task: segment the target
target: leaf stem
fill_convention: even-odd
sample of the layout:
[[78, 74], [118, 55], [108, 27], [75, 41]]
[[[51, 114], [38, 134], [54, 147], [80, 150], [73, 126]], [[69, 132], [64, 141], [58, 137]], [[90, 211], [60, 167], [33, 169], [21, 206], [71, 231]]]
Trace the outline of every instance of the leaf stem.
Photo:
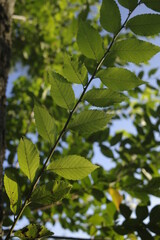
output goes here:
[[79, 99], [78, 100], [70, 113], [66, 122], [55, 143], [51, 149], [49, 154], [46, 160], [38, 174], [29, 192], [27, 197], [22, 206], [14, 222], [7, 235], [5, 240], [9, 240], [13, 230], [17, 222], [20, 218], [24, 210], [29, 203], [30, 201], [31, 196], [39, 181], [48, 163], [52, 157], [55, 150], [60, 141], [64, 134], [74, 113], [75, 112], [77, 107], [82, 100], [84, 95], [86, 92], [90, 84], [96, 75], [110, 51], [115, 42], [121, 31], [126, 25], [127, 22], [129, 18], [133, 12], [137, 7], [139, 4], [131, 11], [130, 11], [126, 19], [117, 33], [113, 36], [112, 40], [105, 53], [98, 63], [96, 67], [94, 72], [84, 88], [83, 87], [83, 91], [81, 94]]

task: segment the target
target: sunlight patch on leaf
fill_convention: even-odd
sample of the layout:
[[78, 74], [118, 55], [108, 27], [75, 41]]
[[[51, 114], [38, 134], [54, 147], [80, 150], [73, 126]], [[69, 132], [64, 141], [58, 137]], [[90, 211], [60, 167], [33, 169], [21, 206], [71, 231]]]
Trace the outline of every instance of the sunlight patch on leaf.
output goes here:
[[93, 171], [99, 167], [93, 164], [88, 160], [83, 157], [75, 155], [71, 155], [66, 157], [58, 159], [50, 163], [46, 170], [48, 170], [52, 171], [65, 178], [71, 180], [79, 180], [87, 176]]

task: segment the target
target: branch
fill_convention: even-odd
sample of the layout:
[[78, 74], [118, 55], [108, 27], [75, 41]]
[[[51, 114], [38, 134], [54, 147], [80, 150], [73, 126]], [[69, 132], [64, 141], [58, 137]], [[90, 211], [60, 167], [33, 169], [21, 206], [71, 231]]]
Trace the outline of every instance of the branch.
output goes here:
[[[31, 196], [39, 181], [48, 163], [52, 157], [56, 148], [57, 147], [67, 128], [73, 115], [81, 101], [87, 90], [90, 84], [96, 75], [110, 51], [115, 42], [121, 31], [125, 26], [129, 18], [133, 12], [137, 7], [140, 4], [138, 3], [136, 7], [131, 11], [129, 11], [129, 13], [125, 21], [122, 25], [119, 30], [113, 37], [111, 42], [106, 51], [104, 55], [98, 63], [95, 70], [93, 74], [84, 88], [79, 99], [78, 100], [70, 113], [66, 122], [57, 139], [55, 143], [51, 149], [49, 154], [43, 166], [33, 184], [26, 199], [19, 212], [16, 218], [15, 219], [13, 224], [7, 235], [5, 240], [9, 240], [10, 237], [15, 226], [17, 222], [18, 221], [27, 205], [29, 205]], [[70, 239], [72, 239], [71, 237]]]
[[28, 19], [24, 16], [16, 15], [12, 15], [12, 19], [17, 20], [26, 21]]

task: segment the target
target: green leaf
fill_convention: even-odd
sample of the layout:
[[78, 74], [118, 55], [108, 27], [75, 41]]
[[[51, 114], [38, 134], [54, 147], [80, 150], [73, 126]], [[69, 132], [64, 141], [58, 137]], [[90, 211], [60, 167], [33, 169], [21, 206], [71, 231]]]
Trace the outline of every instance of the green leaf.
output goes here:
[[53, 232], [49, 231], [48, 229], [43, 226], [41, 226], [37, 224], [32, 223], [25, 227], [20, 230], [16, 231], [14, 234], [15, 237], [19, 237], [22, 240], [43, 239], [49, 237], [53, 235]]
[[120, 4], [124, 7], [130, 10], [132, 10], [137, 6], [138, 2], [138, 0], [118, 0], [119, 4]]
[[160, 4], [159, 0], [142, 0], [143, 3], [149, 8], [155, 11], [156, 11], [160, 12]]
[[137, 218], [139, 221], [143, 221], [144, 219], [148, 217], [148, 210], [147, 206], [139, 206], [141, 205], [137, 206], [136, 210], [136, 214]]
[[10, 201], [10, 207], [11, 211], [15, 214], [17, 214], [21, 206], [21, 195], [19, 185], [16, 180], [12, 173], [8, 170], [6, 170], [4, 177], [4, 183], [5, 189]]
[[88, 72], [84, 64], [81, 64], [79, 61], [73, 60], [66, 54], [65, 53], [64, 59], [64, 63], [63, 74], [64, 76], [69, 82], [74, 83], [81, 84], [85, 85], [87, 81], [88, 77]]
[[45, 184], [38, 186], [33, 193], [31, 199], [31, 203], [35, 203], [36, 205], [38, 204], [44, 206], [49, 205], [55, 203], [65, 197], [70, 191], [72, 186], [69, 184], [63, 181], [52, 181], [54, 182], [49, 182]]
[[142, 227], [138, 228], [140, 229], [137, 229], [138, 236], [142, 239], [149, 240], [155, 240], [155, 239], [148, 230]]
[[85, 177], [97, 168], [99, 167], [97, 166], [92, 164], [91, 162], [84, 158], [80, 156], [75, 155], [72, 155], [65, 157], [52, 162], [48, 165], [47, 170], [50, 170], [63, 177], [70, 180], [79, 180]]
[[104, 53], [104, 51], [102, 47], [102, 40], [97, 30], [90, 26], [88, 22], [84, 22], [80, 21], [79, 26], [77, 37], [77, 43], [81, 52], [87, 57], [93, 59], [97, 60], [98, 61], [100, 60]]
[[94, 132], [98, 131], [105, 127], [106, 125], [109, 121], [114, 115], [112, 114], [108, 114], [103, 111], [95, 110], [86, 110], [88, 111], [84, 111], [76, 115], [75, 117], [69, 125], [69, 128], [72, 130], [77, 131], [81, 134], [87, 136]]
[[48, 141], [52, 144], [55, 142], [56, 138], [56, 133], [57, 131], [54, 118], [50, 115], [46, 108], [40, 106], [36, 101], [34, 107], [34, 112], [36, 125], [38, 132], [44, 139]]
[[141, 14], [143, 15], [139, 15], [132, 18], [128, 21], [127, 26], [129, 28], [136, 34], [144, 36], [149, 36], [154, 35], [160, 33], [160, 15], [156, 14]]
[[111, 53], [113, 53], [117, 55], [121, 59], [125, 61], [132, 62], [137, 64], [148, 61], [149, 60], [156, 54], [160, 51], [160, 47], [152, 44], [151, 43], [136, 39], [125, 39], [127, 40], [118, 41], [113, 47]]
[[112, 158], [113, 160], [114, 156], [112, 150], [108, 147], [102, 144], [100, 145], [101, 151], [102, 153], [109, 158]]
[[97, 226], [98, 225], [103, 225], [101, 224], [105, 223], [105, 219], [101, 216], [99, 214], [94, 214], [96, 215], [92, 215], [90, 218], [89, 216], [88, 222], [92, 224]]
[[120, 133], [116, 133], [115, 136], [113, 136], [110, 140], [110, 144], [111, 146], [115, 145], [121, 141], [123, 134], [122, 132], [118, 132]]
[[36, 146], [29, 140], [25, 138], [23, 138], [22, 140], [21, 138], [18, 148], [18, 160], [20, 167], [24, 174], [28, 177], [31, 182], [33, 181], [36, 174], [36, 172], [39, 166], [39, 155]]
[[49, 77], [50, 75], [51, 91], [51, 95], [56, 104], [61, 107], [65, 108], [69, 110], [72, 110], [73, 106], [74, 108], [75, 98], [74, 94], [71, 84], [67, 82], [65, 78], [59, 74], [55, 72], [50, 72]]
[[113, 0], [103, 0], [102, 5], [100, 11], [100, 22], [103, 28], [109, 32], [113, 33], [117, 33], [120, 30], [121, 26], [121, 17], [119, 9], [115, 1]]
[[114, 68], [110, 68], [103, 70], [101, 70], [97, 75], [106, 86], [115, 91], [119, 91], [130, 90], [144, 83], [144, 82], [139, 79], [135, 74], [126, 69], [119, 68], [113, 67]]
[[127, 219], [129, 219], [132, 212], [128, 206], [124, 204], [121, 204], [120, 207], [120, 213]]
[[112, 105], [116, 103], [119, 103], [125, 100], [126, 98], [125, 96], [120, 93], [112, 91], [113, 90], [107, 89], [92, 89], [86, 93], [83, 99], [87, 101], [94, 106], [101, 107], [106, 107]]

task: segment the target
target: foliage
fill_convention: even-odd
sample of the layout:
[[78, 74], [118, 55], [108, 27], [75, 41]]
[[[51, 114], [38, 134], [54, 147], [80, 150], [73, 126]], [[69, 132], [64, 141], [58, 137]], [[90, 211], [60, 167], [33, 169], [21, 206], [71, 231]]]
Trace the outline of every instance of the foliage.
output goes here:
[[[16, 19], [13, 25], [13, 55], [12, 62], [14, 67], [18, 62], [29, 68], [27, 74], [18, 78], [14, 83], [11, 95], [8, 99], [7, 124], [7, 153], [8, 157], [6, 165], [4, 181], [5, 189], [4, 199], [7, 209], [11, 209], [12, 213], [5, 211], [4, 226], [9, 227], [8, 240], [18, 220], [25, 215], [31, 224], [15, 232], [15, 236], [21, 239], [38, 239], [52, 235], [44, 226], [49, 220], [52, 224], [56, 223], [53, 215], [57, 214], [62, 227], [74, 231], [81, 229], [96, 238], [107, 239], [152, 239], [160, 235], [159, 228], [159, 204], [150, 210], [150, 194], [160, 198], [159, 189], [160, 185], [158, 144], [159, 140], [156, 136], [159, 131], [160, 120], [158, 115], [160, 111], [159, 100], [159, 89], [160, 83], [157, 78], [155, 86], [143, 81], [143, 66], [139, 63], [147, 63], [154, 55], [160, 51], [160, 47], [151, 43], [146, 39], [140, 40], [137, 35], [148, 36], [155, 36], [159, 31], [159, 17], [157, 13], [152, 15], [148, 14], [132, 17], [132, 12], [141, 7], [142, 2], [149, 8], [159, 11], [159, 6], [156, 1], [135, 1], [131, 4], [127, 1], [104, 0], [101, 5], [94, 0], [86, 1], [81, 0], [77, 1], [27, 1], [23, 0], [16, 5], [15, 13], [26, 16], [26, 21], [19, 23]], [[93, 143], [97, 143], [106, 160], [111, 159], [114, 164], [113, 168], [107, 171], [100, 166], [95, 165], [91, 162], [94, 155]], [[131, 119], [137, 133], [133, 134], [123, 130], [111, 135], [110, 130], [115, 121], [125, 119]], [[120, 5], [128, 9], [128, 15], [125, 22], [121, 24]], [[127, 200], [127, 195], [139, 202], [135, 211]], [[130, 62], [138, 65], [139, 75], [129, 70]], [[75, 84], [79, 84], [78, 90], [82, 89], [80, 97], [76, 100]], [[98, 77], [101, 81], [100, 86], [94, 87], [92, 83]], [[148, 74], [148, 78], [153, 77], [156, 71], [152, 69]], [[16, 149], [18, 145], [18, 159], [19, 167], [17, 167], [17, 160]], [[14, 222], [10, 219], [14, 213]], [[146, 28], [146, 22], [151, 24]], [[93, 15], [89, 14], [94, 8]], [[91, 85], [92, 89], [88, 90]]]

